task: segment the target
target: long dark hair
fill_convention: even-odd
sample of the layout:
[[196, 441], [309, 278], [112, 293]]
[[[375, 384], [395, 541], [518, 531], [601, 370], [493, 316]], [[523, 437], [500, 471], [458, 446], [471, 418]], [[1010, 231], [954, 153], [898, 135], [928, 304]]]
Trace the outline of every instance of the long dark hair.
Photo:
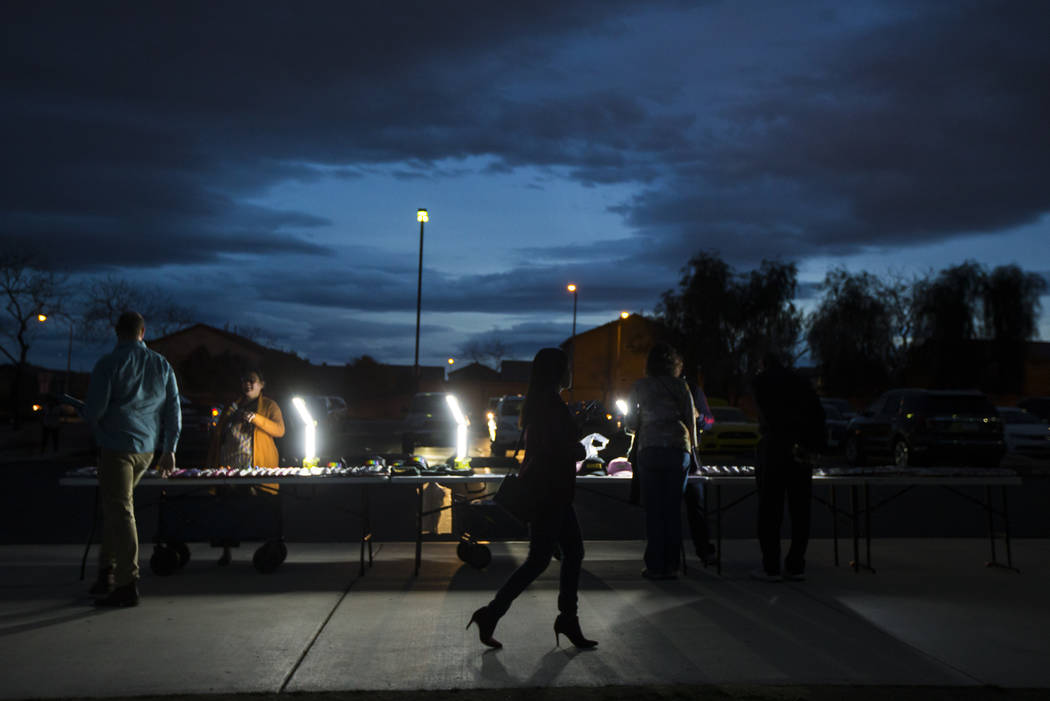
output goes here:
[[645, 371], [646, 376], [651, 377], [667, 376], [674, 377], [680, 377], [683, 366], [682, 357], [674, 347], [666, 343], [658, 342], [650, 350], [647, 357]]
[[534, 358], [531, 368], [529, 383], [521, 414], [521, 424], [522, 428], [526, 427], [533, 418], [534, 414], [543, 403], [543, 399], [553, 393], [556, 394], [561, 388], [561, 383], [568, 368], [568, 356], [561, 348], [542, 348]]

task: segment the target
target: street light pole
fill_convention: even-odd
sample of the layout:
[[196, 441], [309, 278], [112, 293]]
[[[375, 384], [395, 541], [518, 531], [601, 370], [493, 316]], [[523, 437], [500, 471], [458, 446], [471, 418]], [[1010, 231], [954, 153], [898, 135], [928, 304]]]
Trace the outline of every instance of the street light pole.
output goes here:
[[578, 295], [578, 288], [576, 284], [572, 283], [567, 285], [567, 289], [573, 296], [573, 313], [572, 324], [571, 345], [570, 366], [571, 370], [570, 379], [570, 401], [574, 401], [575, 373], [576, 347], [575, 349], [576, 322]]
[[420, 224], [419, 247], [419, 260], [417, 286], [417, 309], [415, 339], [415, 350], [413, 371], [414, 393], [418, 393], [420, 384], [419, 350], [420, 334], [421, 304], [421, 291], [423, 260], [424, 230], [424, 224], [429, 220], [428, 211], [424, 208], [417, 209], [417, 220]]

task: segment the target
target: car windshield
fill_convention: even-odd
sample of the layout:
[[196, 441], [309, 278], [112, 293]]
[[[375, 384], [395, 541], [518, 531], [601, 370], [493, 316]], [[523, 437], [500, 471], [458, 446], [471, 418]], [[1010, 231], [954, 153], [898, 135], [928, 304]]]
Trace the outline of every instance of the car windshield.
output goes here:
[[447, 404], [444, 394], [436, 394], [432, 395], [422, 395], [413, 397], [411, 407], [411, 412], [418, 414], [433, 414], [449, 410]]
[[500, 412], [502, 416], [519, 416], [521, 406], [523, 399], [513, 399], [511, 400], [504, 400]]
[[1033, 424], [1038, 425], [1044, 423], [1036, 417], [1024, 411], [1016, 410], [1002, 410], [999, 415], [1006, 424]]
[[713, 407], [712, 412], [714, 417], [717, 422], [747, 422], [748, 420], [742, 410], [734, 407]]
[[978, 395], [926, 395], [921, 402], [922, 409], [929, 414], [935, 416], [959, 415], [972, 416], [994, 416], [995, 412], [993, 407], [985, 397]]

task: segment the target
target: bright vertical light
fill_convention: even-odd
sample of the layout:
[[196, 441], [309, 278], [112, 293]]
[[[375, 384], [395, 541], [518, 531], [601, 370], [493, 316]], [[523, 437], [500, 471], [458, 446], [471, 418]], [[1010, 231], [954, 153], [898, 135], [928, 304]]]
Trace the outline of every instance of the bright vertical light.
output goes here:
[[303, 463], [317, 459], [316, 450], [316, 423], [309, 411], [304, 400], [300, 397], [294, 397], [292, 400], [293, 405], [296, 409], [304, 425], [304, 432]]
[[428, 210], [422, 208], [417, 210], [417, 221], [423, 223], [429, 222]]
[[467, 429], [469, 422], [463, 413], [456, 397], [451, 394], [446, 394], [446, 401], [456, 422], [456, 460], [462, 460], [466, 458], [467, 450]]
[[614, 403], [619, 412], [624, 416], [627, 416], [629, 412], [629, 407], [627, 403], [624, 399], [616, 399]]

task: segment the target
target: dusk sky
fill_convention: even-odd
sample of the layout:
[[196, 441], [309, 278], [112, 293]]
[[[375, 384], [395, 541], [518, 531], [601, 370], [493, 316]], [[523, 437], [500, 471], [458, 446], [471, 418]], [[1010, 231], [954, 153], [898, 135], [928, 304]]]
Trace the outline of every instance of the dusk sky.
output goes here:
[[[812, 308], [819, 283], [831, 267], [913, 275], [974, 259], [990, 267], [1011, 262], [1050, 278], [1050, 2], [797, 2], [736, 0], [720, 2], [138, 2], [3, 2], [3, 187], [0, 191], [0, 235], [33, 248], [80, 283], [109, 274], [168, 290], [207, 324], [255, 327], [314, 362], [344, 363], [365, 353], [389, 363], [412, 363], [419, 236], [415, 209], [426, 206], [421, 363], [440, 364], [470, 340], [497, 336], [521, 359], [568, 337], [573, 316], [568, 281], [579, 284], [578, 329], [607, 323], [622, 310], [651, 313], [691, 254], [716, 250], [739, 271], [767, 259], [795, 261], [800, 269], [800, 306]], [[55, 327], [40, 334], [30, 362], [65, 367], [65, 332]], [[73, 368], [89, 369], [100, 351], [77, 344]], [[1040, 337], [1050, 338], [1050, 300], [1044, 297]]]

